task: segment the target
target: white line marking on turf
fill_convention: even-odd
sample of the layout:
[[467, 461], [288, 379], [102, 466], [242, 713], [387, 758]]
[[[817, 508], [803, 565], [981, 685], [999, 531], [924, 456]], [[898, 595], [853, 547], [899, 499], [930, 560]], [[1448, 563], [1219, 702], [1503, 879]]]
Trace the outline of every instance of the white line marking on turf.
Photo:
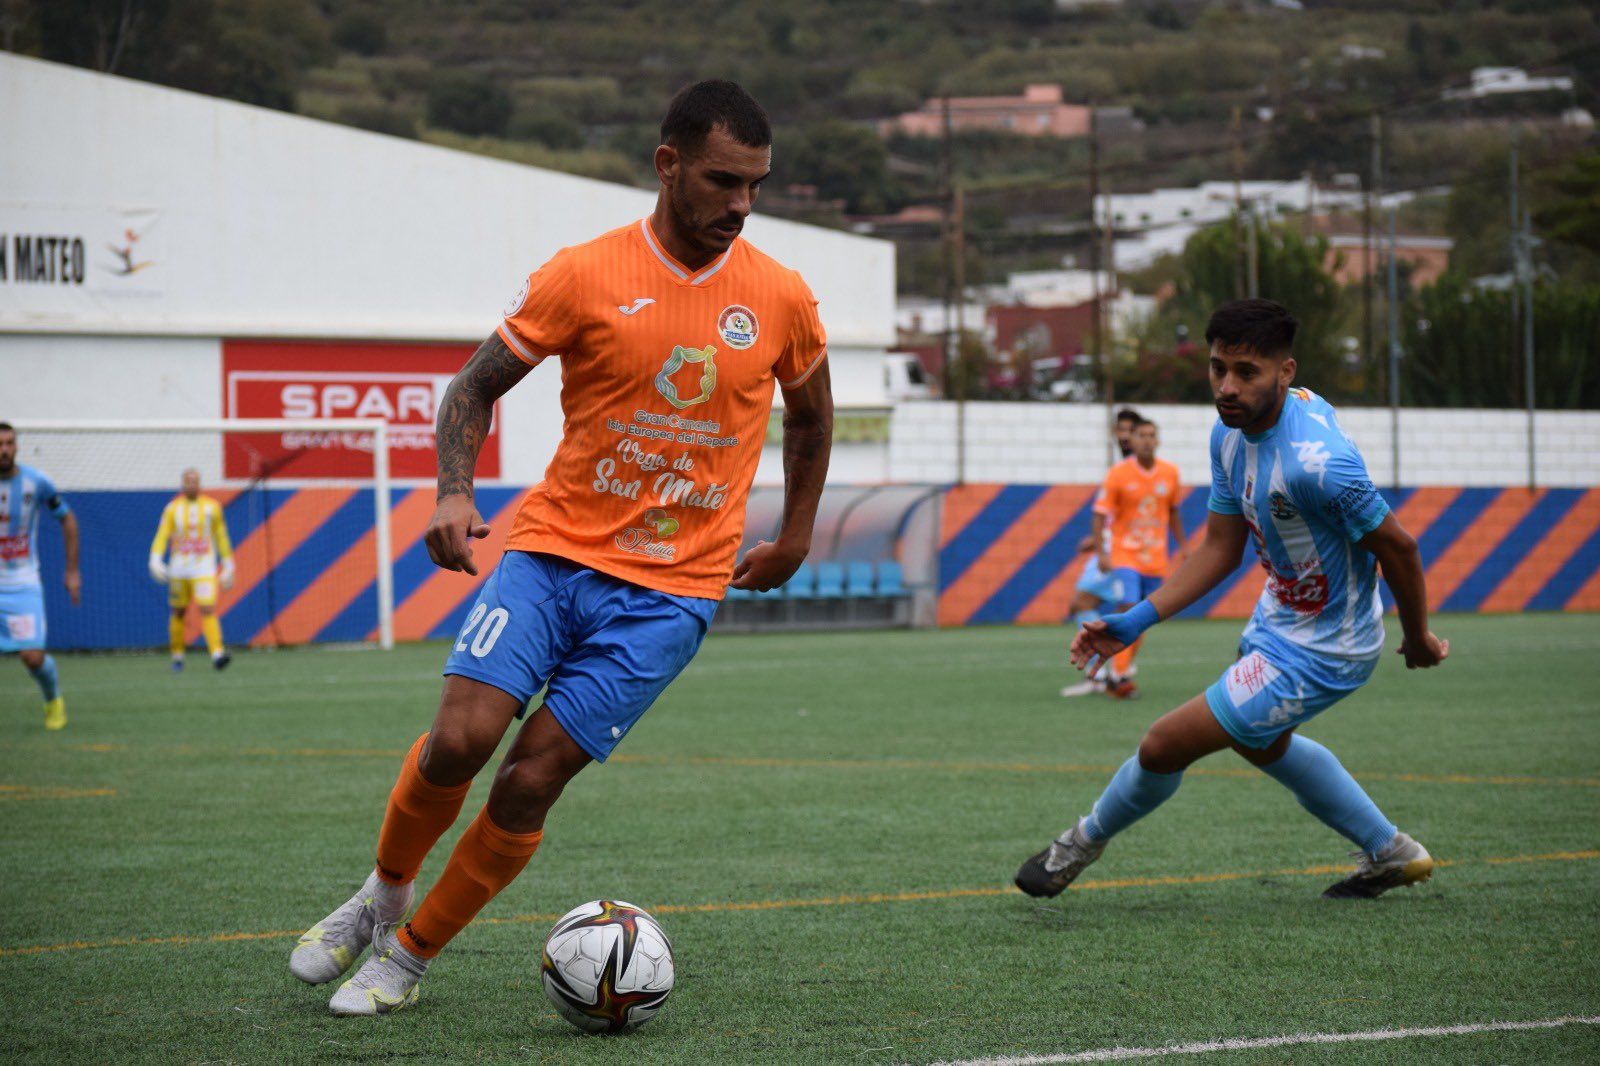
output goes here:
[[1310, 1033], [1258, 1038], [1235, 1038], [1156, 1047], [1117, 1047], [1070, 1053], [1013, 1056], [941, 1061], [933, 1066], [1051, 1066], [1057, 1064], [1105, 1062], [1316, 1044], [1337, 1044], [1560, 1028], [1569, 1025], [1600, 1025], [1600, 1016], [1567, 1016], [1550, 1019], [1514, 1022], [1492, 1022], [1430, 1027], [1384, 1029], [1343, 1033]]

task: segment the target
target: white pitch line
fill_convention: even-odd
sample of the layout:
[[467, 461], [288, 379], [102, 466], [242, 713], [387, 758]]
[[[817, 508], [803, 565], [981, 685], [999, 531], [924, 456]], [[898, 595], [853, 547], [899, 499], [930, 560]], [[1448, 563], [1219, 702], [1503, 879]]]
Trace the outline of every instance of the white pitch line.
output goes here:
[[940, 1061], [932, 1066], [1053, 1066], [1057, 1064], [1106, 1062], [1301, 1045], [1370, 1042], [1486, 1033], [1552, 1029], [1570, 1025], [1600, 1025], [1600, 1016], [1567, 1016], [1542, 1020], [1477, 1023], [1431, 1027], [1385, 1029], [1343, 1033], [1311, 1033], [1259, 1038], [1236, 1038], [1157, 1047], [1114, 1047], [1071, 1053], [1012, 1056]]

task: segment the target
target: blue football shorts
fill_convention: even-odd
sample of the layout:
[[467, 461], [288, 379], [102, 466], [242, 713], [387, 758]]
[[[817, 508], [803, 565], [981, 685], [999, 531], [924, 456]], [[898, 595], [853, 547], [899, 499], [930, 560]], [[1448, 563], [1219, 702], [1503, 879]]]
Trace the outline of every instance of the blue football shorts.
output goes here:
[[1131, 567], [1114, 568], [1111, 575], [1117, 586], [1119, 598], [1114, 601], [1120, 605], [1131, 606], [1146, 598], [1160, 587], [1165, 578], [1143, 574]]
[[46, 626], [43, 589], [37, 585], [17, 588], [0, 588], [0, 654], [8, 654], [30, 649], [44, 649], [46, 639]]
[[1301, 725], [1364, 685], [1376, 668], [1377, 658], [1352, 660], [1297, 651], [1283, 642], [1248, 633], [1240, 647], [1240, 656], [1205, 693], [1210, 709], [1222, 728], [1241, 744], [1252, 749], [1267, 749], [1283, 732]]
[[543, 689], [543, 701], [570, 737], [594, 759], [603, 762], [626, 733], [689, 662], [700, 647], [718, 605], [716, 600], [671, 595], [634, 585], [552, 555], [509, 550], [493, 571], [468, 615], [442, 673], [486, 682], [523, 702], [520, 719], [531, 699]]
[[1091, 554], [1083, 571], [1076, 585], [1076, 590], [1090, 593], [1102, 602], [1116, 604], [1121, 602], [1121, 587], [1114, 572], [1108, 573], [1100, 569], [1097, 555]]

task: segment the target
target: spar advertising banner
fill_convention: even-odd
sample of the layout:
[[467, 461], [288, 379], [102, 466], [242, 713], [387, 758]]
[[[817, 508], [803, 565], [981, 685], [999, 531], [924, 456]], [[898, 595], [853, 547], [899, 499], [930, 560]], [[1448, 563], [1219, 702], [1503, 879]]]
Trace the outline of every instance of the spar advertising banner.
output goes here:
[[[389, 423], [391, 477], [428, 479], [435, 477], [434, 424], [436, 413], [450, 380], [476, 349], [474, 345], [252, 340], [226, 339], [223, 344], [223, 417], [296, 419], [377, 418]], [[299, 431], [279, 434], [231, 433], [225, 443], [224, 476], [231, 479], [270, 477], [302, 479], [371, 477], [371, 435], [336, 432]], [[479, 478], [496, 478], [501, 474], [499, 428], [497, 417], [482, 448], [476, 472]]]
[[0, 199], [0, 319], [19, 321], [116, 317], [136, 306], [143, 308], [161, 297], [172, 266], [161, 223], [163, 211], [147, 207], [99, 207], [28, 204]]

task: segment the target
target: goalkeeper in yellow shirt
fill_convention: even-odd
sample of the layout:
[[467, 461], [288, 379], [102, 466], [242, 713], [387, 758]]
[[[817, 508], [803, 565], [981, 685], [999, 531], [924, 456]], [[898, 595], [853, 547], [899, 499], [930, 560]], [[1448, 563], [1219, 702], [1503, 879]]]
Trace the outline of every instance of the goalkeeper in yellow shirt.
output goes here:
[[220, 621], [216, 613], [219, 581], [223, 588], [231, 588], [234, 572], [233, 552], [220, 503], [200, 493], [200, 472], [191, 468], [182, 473], [182, 493], [167, 504], [150, 550], [149, 569], [154, 581], [168, 585], [170, 606], [169, 633], [173, 672], [180, 672], [184, 668], [186, 616], [190, 603], [196, 604], [200, 613], [204, 638], [215, 669], [222, 670], [232, 661], [223, 644]]

